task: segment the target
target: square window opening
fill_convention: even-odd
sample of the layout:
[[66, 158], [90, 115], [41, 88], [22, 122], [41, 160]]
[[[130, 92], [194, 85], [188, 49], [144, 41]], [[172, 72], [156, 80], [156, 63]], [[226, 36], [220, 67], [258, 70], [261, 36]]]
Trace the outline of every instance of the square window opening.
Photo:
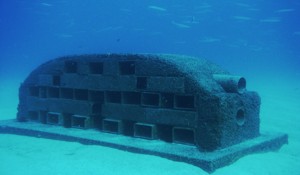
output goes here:
[[109, 103], [121, 103], [121, 92], [113, 91], [107, 91], [105, 97], [106, 95], [106, 102]]
[[121, 76], [122, 75], [131, 75], [135, 74], [135, 62], [133, 61], [122, 61], [124, 62], [119, 62], [119, 67]]
[[89, 65], [89, 69], [91, 74], [103, 74], [103, 63], [101, 62], [90, 62]]
[[137, 89], [146, 89], [147, 87], [147, 77], [137, 77], [137, 81], [136, 86]]

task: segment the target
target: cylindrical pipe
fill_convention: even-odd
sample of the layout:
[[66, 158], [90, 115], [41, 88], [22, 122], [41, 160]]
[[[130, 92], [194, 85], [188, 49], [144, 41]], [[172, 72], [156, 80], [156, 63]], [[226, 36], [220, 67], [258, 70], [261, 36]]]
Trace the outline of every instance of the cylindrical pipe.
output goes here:
[[221, 74], [213, 74], [213, 78], [219, 83], [226, 92], [231, 93], [243, 93], [246, 89], [246, 79], [240, 76], [236, 76]]

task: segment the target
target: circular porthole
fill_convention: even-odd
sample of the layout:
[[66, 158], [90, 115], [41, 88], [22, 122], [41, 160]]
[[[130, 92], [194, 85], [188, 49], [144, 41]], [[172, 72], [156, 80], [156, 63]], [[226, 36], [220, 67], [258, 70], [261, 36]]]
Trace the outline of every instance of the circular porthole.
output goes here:
[[239, 126], [241, 126], [245, 123], [245, 119], [244, 110], [243, 109], [239, 109], [237, 112], [236, 117], [236, 121]]

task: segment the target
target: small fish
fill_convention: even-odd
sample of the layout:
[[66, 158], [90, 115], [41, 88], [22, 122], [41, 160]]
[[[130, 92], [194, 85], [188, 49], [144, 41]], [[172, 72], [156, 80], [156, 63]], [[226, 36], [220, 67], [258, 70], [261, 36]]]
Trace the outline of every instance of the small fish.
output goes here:
[[179, 28], [190, 28], [190, 26], [185, 24], [179, 23], [172, 21], [172, 24]]
[[134, 31], [145, 31], [145, 28], [133, 28]]
[[54, 6], [52, 4], [46, 3], [40, 3], [41, 5], [51, 7], [49, 6]]
[[131, 12], [131, 10], [126, 8], [123, 8], [119, 10], [122, 12]]
[[278, 13], [283, 13], [295, 11], [295, 9], [281, 9], [274, 12]]
[[123, 26], [109, 26], [107, 27], [106, 27], [99, 29], [94, 32], [98, 32], [96, 33], [100, 32], [112, 31], [116, 30], [114, 31], [119, 30], [123, 28]]
[[212, 43], [221, 41], [222, 40], [218, 38], [206, 37], [204, 39], [200, 40], [198, 40], [202, 43]]
[[242, 7], [251, 7], [251, 5], [243, 3], [235, 3], [235, 5]]
[[154, 36], [158, 36], [164, 34], [161, 32], [151, 32], [150, 35]]
[[148, 8], [153, 10], [160, 11], [167, 11], [167, 9], [165, 9], [165, 8], [153, 5], [149, 5], [151, 6], [148, 6]]
[[296, 35], [299, 35], [300, 37], [300, 31], [297, 31], [292, 34]]
[[69, 34], [55, 34], [59, 37], [64, 38], [70, 38], [74, 36], [70, 34]]
[[205, 9], [213, 7], [212, 6], [208, 4], [204, 3], [206, 4], [198, 5], [200, 6], [195, 6], [196, 9]]
[[250, 8], [247, 10], [252, 11], [260, 11], [260, 9], [256, 8]]
[[173, 43], [175, 44], [186, 44], [186, 41], [177, 41], [175, 42]]
[[245, 21], [252, 20], [252, 18], [244, 16], [233, 16], [233, 18], [237, 20], [241, 20]]
[[260, 22], [267, 23], [276, 23], [281, 22], [281, 19], [276, 17], [272, 18], [268, 18], [260, 20]]

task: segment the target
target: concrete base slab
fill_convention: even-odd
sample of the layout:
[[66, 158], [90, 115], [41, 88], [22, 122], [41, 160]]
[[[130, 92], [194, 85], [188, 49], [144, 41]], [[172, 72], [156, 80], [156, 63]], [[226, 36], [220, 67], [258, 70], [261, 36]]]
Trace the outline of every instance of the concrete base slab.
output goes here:
[[74, 128], [65, 128], [61, 126], [49, 125], [33, 122], [19, 122], [15, 120], [2, 120], [0, 123], [0, 133], [5, 134], [13, 134], [43, 138], [75, 142], [90, 145], [101, 145], [132, 152], [159, 156], [176, 161], [185, 162], [199, 167], [208, 172], [212, 172], [217, 169], [230, 164], [234, 162], [245, 155], [253, 153], [277, 150], [284, 144], [288, 143], [288, 136], [285, 134], [263, 133], [258, 137], [230, 147], [212, 152], [200, 152], [195, 146], [163, 142], [158, 140], [149, 140], [101, 132], [95, 129], [88, 129], [86, 130]]

